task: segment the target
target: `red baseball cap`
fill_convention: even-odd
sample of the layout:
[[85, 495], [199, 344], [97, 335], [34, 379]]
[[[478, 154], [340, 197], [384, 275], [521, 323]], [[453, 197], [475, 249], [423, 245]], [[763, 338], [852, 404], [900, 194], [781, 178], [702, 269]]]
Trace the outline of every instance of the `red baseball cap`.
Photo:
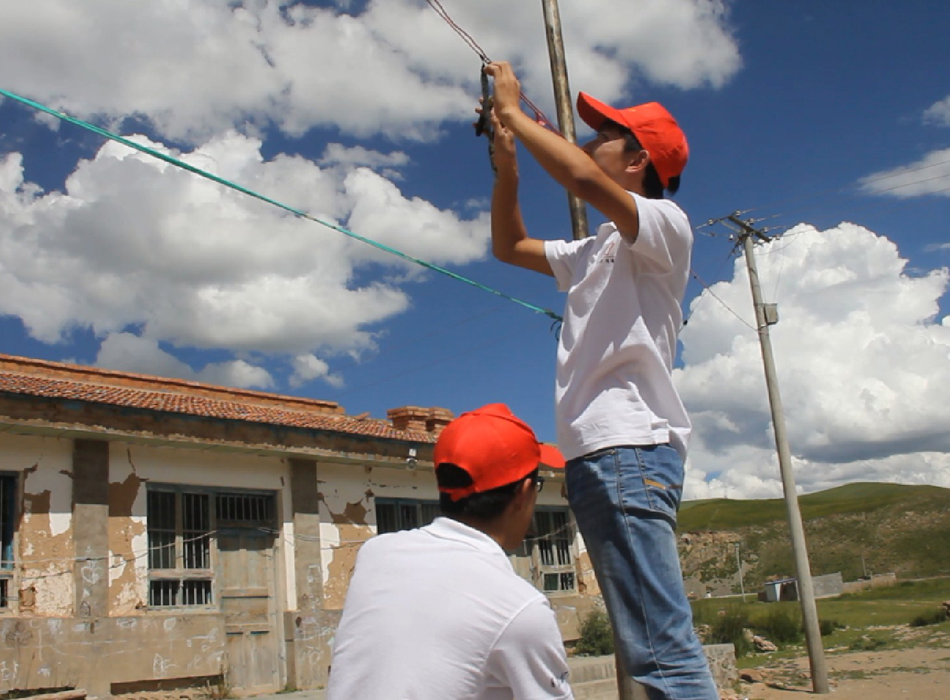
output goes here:
[[509, 484], [525, 477], [541, 465], [556, 468], [564, 468], [565, 459], [555, 447], [539, 443], [531, 428], [515, 416], [505, 404], [494, 403], [463, 414], [449, 423], [441, 432], [434, 449], [434, 462], [436, 467], [447, 462], [464, 470], [472, 479], [472, 485], [458, 488], [439, 487], [440, 492], [449, 494], [453, 501]]
[[577, 101], [578, 114], [592, 129], [599, 130], [607, 119], [629, 129], [647, 151], [664, 187], [668, 187], [670, 178], [681, 175], [687, 163], [689, 152], [686, 136], [670, 113], [658, 102], [651, 102], [619, 110], [599, 101], [580, 91]]

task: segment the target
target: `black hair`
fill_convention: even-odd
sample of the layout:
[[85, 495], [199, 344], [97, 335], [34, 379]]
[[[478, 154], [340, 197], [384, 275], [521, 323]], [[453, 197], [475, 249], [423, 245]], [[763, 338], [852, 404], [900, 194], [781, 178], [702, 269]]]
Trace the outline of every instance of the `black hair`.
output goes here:
[[[453, 501], [448, 493], [440, 493], [440, 509], [443, 515], [455, 519], [462, 517], [486, 522], [498, 518], [515, 498], [521, 485], [526, 479], [537, 480], [538, 469], [536, 469], [515, 481], [487, 491], [472, 494], [466, 497]], [[465, 488], [473, 483], [471, 476], [464, 470], [452, 463], [441, 463], [436, 469], [436, 478], [440, 488]]]
[[[680, 176], [674, 176], [669, 179], [669, 183], [665, 189], [656, 170], [652, 161], [648, 165], [645, 174], [643, 184], [646, 197], [654, 199], [664, 199], [664, 189], [673, 195], [678, 191], [680, 184]], [[625, 139], [624, 152], [636, 152], [644, 149], [632, 131], [618, 123], [617, 128], [621, 130]]]

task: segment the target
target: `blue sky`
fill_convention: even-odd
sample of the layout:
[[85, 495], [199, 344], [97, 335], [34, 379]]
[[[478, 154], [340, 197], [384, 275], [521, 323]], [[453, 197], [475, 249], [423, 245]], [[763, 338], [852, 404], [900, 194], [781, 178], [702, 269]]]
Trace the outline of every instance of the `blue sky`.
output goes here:
[[[765, 296], [779, 304], [781, 322], [772, 329], [798, 482], [807, 492], [862, 479], [950, 485], [949, 411], [942, 387], [950, 385], [948, 297], [950, 186], [950, 10], [944, 2], [848, 0], [833, 3], [673, 0], [560, 0], [571, 86], [619, 106], [659, 99], [676, 115], [691, 141], [691, 158], [677, 199], [697, 226], [741, 209], [780, 236], [757, 252]], [[316, 397], [379, 417], [401, 405], [442, 406], [458, 412], [492, 401], [504, 401], [553, 441], [554, 336], [548, 318], [475, 288], [418, 267], [118, 146], [8, 100], [0, 101], [0, 352]], [[152, 145], [257, 191], [536, 305], [559, 311], [564, 302], [549, 279], [495, 262], [488, 253], [488, 204], [492, 180], [484, 142], [470, 130], [479, 93], [477, 57], [422, 0], [351, 2], [151, 2], [144, 9], [116, 0], [85, 0], [80, 14], [71, 0], [37, 0], [0, 6], [0, 87]], [[744, 262], [732, 255], [727, 228], [698, 227], [692, 269], [703, 282], [690, 283], [676, 379], [695, 424], [686, 497], [768, 497], [780, 493]], [[554, 111], [540, 1], [443, 0], [443, 6], [493, 58], [515, 62], [526, 93], [552, 118]], [[539, 238], [569, 237], [570, 225], [565, 195], [522, 153], [522, 204], [528, 227]]]

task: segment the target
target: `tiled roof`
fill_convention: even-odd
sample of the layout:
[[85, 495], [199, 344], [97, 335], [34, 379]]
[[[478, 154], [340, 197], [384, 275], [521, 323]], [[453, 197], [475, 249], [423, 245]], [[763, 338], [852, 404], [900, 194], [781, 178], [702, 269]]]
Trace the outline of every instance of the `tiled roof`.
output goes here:
[[323, 430], [347, 434], [420, 442], [435, 442], [435, 436], [431, 433], [395, 429], [388, 421], [349, 416], [334, 402], [216, 386], [185, 381], [12, 356], [0, 354], [0, 393], [4, 393], [55, 399], [63, 399], [167, 413], [299, 428]]

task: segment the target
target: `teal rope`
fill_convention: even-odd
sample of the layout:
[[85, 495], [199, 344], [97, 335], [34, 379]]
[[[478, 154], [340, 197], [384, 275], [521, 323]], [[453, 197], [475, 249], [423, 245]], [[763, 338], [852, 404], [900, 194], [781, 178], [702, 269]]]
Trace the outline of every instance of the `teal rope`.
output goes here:
[[560, 316], [551, 310], [542, 308], [484, 285], [437, 265], [413, 257], [399, 250], [357, 234], [345, 228], [310, 215], [300, 210], [258, 193], [247, 188], [160, 152], [134, 142], [88, 122], [62, 113], [29, 99], [0, 88], [0, 94], [13, 100], [67, 122], [81, 127], [107, 138], [242, 193], [277, 207], [298, 216], [337, 231], [357, 240], [397, 256], [404, 259], [520, 305], [533, 311], [547, 316], [558, 322], [562, 320]]

